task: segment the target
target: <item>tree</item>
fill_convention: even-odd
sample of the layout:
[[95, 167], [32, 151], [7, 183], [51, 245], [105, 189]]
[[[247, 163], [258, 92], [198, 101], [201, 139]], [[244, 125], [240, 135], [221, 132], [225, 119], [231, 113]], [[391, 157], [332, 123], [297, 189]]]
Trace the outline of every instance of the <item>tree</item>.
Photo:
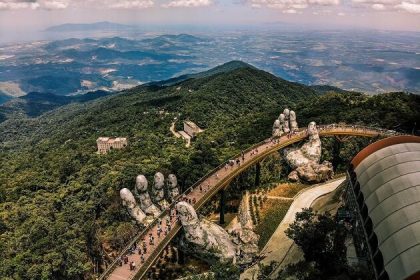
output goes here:
[[311, 208], [306, 208], [301, 212], [297, 213], [295, 220], [286, 231], [286, 235], [293, 240], [302, 250], [304, 254], [305, 261], [309, 263], [313, 263], [316, 269], [320, 271], [325, 276], [330, 276], [340, 274], [346, 266], [346, 248], [344, 243], [346, 234], [344, 226], [336, 221], [328, 212], [324, 214], [318, 214], [313, 212]]
[[232, 264], [228, 263], [222, 263], [218, 262], [211, 266], [211, 270], [214, 274], [213, 276], [215, 280], [232, 280], [239, 279], [240, 277], [240, 271], [238, 267]]

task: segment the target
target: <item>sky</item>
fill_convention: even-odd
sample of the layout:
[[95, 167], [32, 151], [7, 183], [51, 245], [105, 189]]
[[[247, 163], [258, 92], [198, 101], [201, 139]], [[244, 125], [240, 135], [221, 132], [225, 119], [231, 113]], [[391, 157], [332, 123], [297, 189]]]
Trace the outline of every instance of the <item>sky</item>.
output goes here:
[[420, 0], [0, 0], [0, 36], [12, 33], [18, 34], [42, 30], [50, 26], [67, 23], [87, 23], [101, 21], [107, 21], [130, 24], [147, 25], [153, 24], [168, 25], [184, 24], [189, 25], [212, 25], [216, 26], [233, 25], [263, 25], [278, 23], [299, 25], [303, 28], [338, 29], [344, 28], [415, 31], [420, 32]]

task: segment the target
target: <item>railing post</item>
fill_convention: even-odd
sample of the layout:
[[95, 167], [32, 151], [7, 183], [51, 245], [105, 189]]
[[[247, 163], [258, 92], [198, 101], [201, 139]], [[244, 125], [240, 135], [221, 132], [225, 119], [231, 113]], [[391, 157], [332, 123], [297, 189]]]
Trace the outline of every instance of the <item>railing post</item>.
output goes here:
[[256, 172], [255, 177], [255, 182], [254, 186], [257, 187], [259, 187], [260, 183], [260, 179], [261, 165], [259, 161], [257, 164], [256, 162], [256, 166], [255, 171]]

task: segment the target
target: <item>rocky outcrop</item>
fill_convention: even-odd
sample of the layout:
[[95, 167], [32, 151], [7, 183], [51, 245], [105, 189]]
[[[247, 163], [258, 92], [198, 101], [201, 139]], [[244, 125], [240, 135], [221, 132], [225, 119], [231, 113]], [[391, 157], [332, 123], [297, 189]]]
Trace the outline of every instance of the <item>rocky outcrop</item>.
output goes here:
[[311, 122], [308, 126], [307, 131], [309, 138], [300, 148], [288, 148], [284, 149], [284, 154], [286, 161], [291, 168], [294, 169], [288, 176], [289, 180], [293, 181], [297, 181], [301, 180], [310, 183], [317, 183], [325, 181], [329, 179], [334, 175], [332, 165], [330, 162], [325, 161], [320, 165], [321, 151], [321, 143], [315, 122]]
[[146, 213], [146, 215], [150, 216], [153, 218], [155, 218], [159, 216], [161, 212], [153, 203], [150, 197], [148, 190], [148, 182], [145, 176], [143, 175], [138, 175], [136, 178], [135, 195], [138, 200], [140, 204], [140, 208]]
[[132, 193], [129, 189], [125, 188], [124, 188], [120, 190], [120, 196], [122, 200], [122, 204], [126, 207], [131, 217], [135, 219], [135, 221], [139, 224], [143, 224], [145, 220], [146, 216], [145, 214], [140, 208], [137, 204], [133, 194]]
[[254, 227], [251, 216], [249, 206], [249, 196], [247, 192], [242, 199], [239, 209], [238, 213], [238, 217], [239, 223], [234, 226], [229, 232], [231, 234], [233, 242], [237, 247], [237, 264], [247, 264], [252, 262], [254, 258], [259, 252], [258, 243], [260, 236], [254, 232]]
[[288, 180], [292, 182], [296, 182], [300, 181], [299, 176], [296, 170], [293, 170], [293, 171], [289, 173], [288, 178]]
[[205, 258], [213, 257], [218, 259], [223, 262], [236, 262], [236, 247], [229, 235], [224, 229], [219, 226], [204, 219], [200, 221], [193, 207], [186, 202], [178, 202], [176, 208], [178, 217], [183, 227], [185, 235], [185, 239], [196, 248], [195, 251], [198, 254], [205, 255]]
[[331, 163], [327, 161], [325, 161], [321, 164], [313, 164], [301, 166], [296, 169], [297, 174], [300, 179], [306, 182], [311, 183], [317, 183], [321, 182], [326, 181], [332, 178], [334, 174], [333, 172], [333, 168]]

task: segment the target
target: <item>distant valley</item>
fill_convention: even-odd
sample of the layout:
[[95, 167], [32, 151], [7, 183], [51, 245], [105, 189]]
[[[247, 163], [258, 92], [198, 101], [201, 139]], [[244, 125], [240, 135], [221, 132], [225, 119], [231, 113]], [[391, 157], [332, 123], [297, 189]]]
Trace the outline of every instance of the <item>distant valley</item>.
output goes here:
[[[420, 92], [420, 83], [419, 34], [411, 33], [404, 37], [392, 32], [375, 33], [368, 31], [354, 34], [350, 31], [334, 32], [267, 32], [262, 35], [257, 32], [234, 31], [221, 35], [213, 33], [165, 35], [138, 34], [125, 37], [85, 38], [79, 39], [73, 38], [55, 41], [35, 41], [30, 43], [12, 44], [0, 46], [0, 104], [18, 96], [32, 92], [49, 93], [57, 95], [76, 95], [98, 90], [119, 91], [153, 81], [161, 81], [188, 74], [201, 72], [231, 60], [240, 60], [288, 80], [308, 85], [330, 85], [347, 90], [374, 93], [398, 91]], [[128, 30], [131, 26], [120, 26], [105, 22], [87, 26], [81, 25], [64, 25], [53, 27], [53, 32], [66, 34], [68, 30], [104, 28]]]

